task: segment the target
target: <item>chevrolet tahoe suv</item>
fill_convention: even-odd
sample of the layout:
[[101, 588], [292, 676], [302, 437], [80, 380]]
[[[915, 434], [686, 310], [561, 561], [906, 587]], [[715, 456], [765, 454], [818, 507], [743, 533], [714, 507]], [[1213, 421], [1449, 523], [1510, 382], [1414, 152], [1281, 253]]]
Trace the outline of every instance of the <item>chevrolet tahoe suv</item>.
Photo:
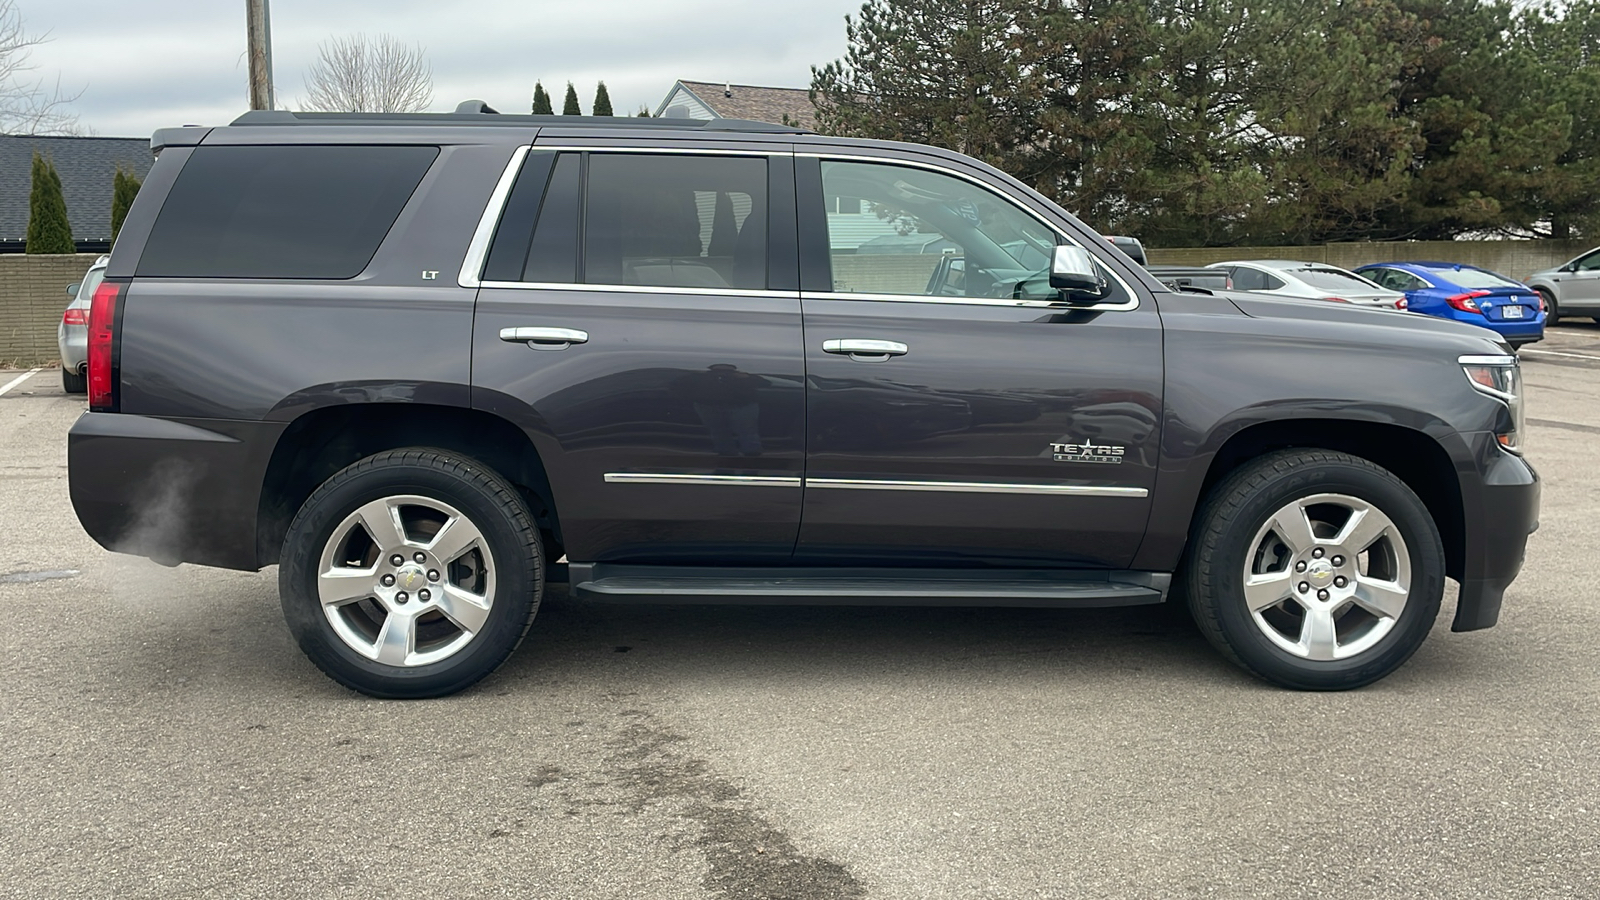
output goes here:
[[[455, 113], [406, 115], [248, 113], [227, 127], [163, 129], [152, 140], [158, 156], [90, 302], [88, 409], [69, 433], [71, 499], [84, 529], [108, 550], [242, 571], [276, 565], [286, 624], [310, 659], [337, 682], [381, 698], [441, 696], [471, 685], [505, 661], [530, 627], [548, 581], [565, 579], [578, 600], [669, 603], [876, 604], [1066, 607], [1183, 603], [1218, 650], [1255, 675], [1294, 689], [1348, 689], [1373, 682], [1401, 665], [1430, 633], [1448, 576], [1460, 583], [1454, 630], [1493, 626], [1537, 519], [1539, 480], [1522, 455], [1523, 401], [1517, 358], [1488, 331], [1442, 320], [1239, 294], [1174, 293], [1056, 204], [991, 166], [929, 146], [834, 138], [765, 123], [502, 116], [468, 103]], [[890, 235], [922, 235], [937, 252], [906, 252]]]

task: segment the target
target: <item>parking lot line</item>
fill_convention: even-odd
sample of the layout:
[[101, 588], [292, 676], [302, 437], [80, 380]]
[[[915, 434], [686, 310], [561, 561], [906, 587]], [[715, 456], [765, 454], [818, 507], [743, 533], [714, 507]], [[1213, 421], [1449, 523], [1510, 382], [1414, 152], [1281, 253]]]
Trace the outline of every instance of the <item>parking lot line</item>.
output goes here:
[[[1598, 361], [1600, 361], [1600, 356], [1581, 354], [1559, 351], [1527, 348], [1523, 348], [1518, 352], [1527, 353], [1542, 354]], [[4, 393], [1, 389], [0, 393]]]
[[2, 396], [11, 390], [24, 382], [29, 378], [40, 371], [43, 367], [36, 367], [26, 372], [0, 387], [0, 396]]

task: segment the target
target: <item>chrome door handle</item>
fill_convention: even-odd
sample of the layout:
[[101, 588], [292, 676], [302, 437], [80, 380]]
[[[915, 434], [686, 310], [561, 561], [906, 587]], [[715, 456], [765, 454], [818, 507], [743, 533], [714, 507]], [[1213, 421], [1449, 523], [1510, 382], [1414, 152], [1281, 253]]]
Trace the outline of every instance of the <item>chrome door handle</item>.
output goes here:
[[858, 361], [883, 361], [892, 357], [906, 354], [909, 349], [908, 345], [894, 341], [863, 339], [835, 339], [823, 341], [823, 351], [829, 353], [847, 355]]
[[564, 349], [573, 344], [586, 343], [589, 339], [588, 333], [582, 330], [556, 327], [508, 327], [500, 329], [499, 336], [502, 341], [517, 343], [526, 343], [535, 349]]

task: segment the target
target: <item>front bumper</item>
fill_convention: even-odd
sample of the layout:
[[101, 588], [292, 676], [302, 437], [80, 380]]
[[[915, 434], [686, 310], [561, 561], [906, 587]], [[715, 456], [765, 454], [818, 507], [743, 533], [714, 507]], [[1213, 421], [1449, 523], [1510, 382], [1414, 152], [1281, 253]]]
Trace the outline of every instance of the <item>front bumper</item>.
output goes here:
[[1475, 458], [1477, 471], [1462, 477], [1462, 497], [1465, 520], [1465, 542], [1460, 594], [1451, 630], [1459, 632], [1490, 628], [1497, 622], [1505, 590], [1515, 580], [1523, 564], [1528, 536], [1538, 527], [1541, 486], [1536, 471], [1524, 459], [1501, 450], [1491, 434], [1482, 433], [1469, 442]]
[[74, 509], [87, 534], [108, 550], [148, 557], [164, 564], [190, 563], [242, 570], [259, 569], [256, 540], [260, 492], [270, 456], [285, 425], [280, 423], [159, 418], [133, 415], [89, 412], [79, 417], [68, 434], [69, 486]]

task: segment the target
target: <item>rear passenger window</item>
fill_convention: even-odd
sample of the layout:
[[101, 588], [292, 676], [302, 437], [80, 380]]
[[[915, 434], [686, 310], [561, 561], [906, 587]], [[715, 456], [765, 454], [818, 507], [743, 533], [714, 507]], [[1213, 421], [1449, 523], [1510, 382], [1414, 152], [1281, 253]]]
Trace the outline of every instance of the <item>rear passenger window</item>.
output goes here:
[[767, 285], [767, 164], [764, 158], [719, 156], [659, 155], [594, 153], [588, 159], [583, 256], [584, 281], [591, 284], [632, 285], [704, 289], [765, 289]]
[[137, 269], [138, 276], [169, 277], [348, 279], [363, 271], [439, 152], [436, 147], [404, 146], [303, 146], [197, 147], [176, 180], [156, 220]]

